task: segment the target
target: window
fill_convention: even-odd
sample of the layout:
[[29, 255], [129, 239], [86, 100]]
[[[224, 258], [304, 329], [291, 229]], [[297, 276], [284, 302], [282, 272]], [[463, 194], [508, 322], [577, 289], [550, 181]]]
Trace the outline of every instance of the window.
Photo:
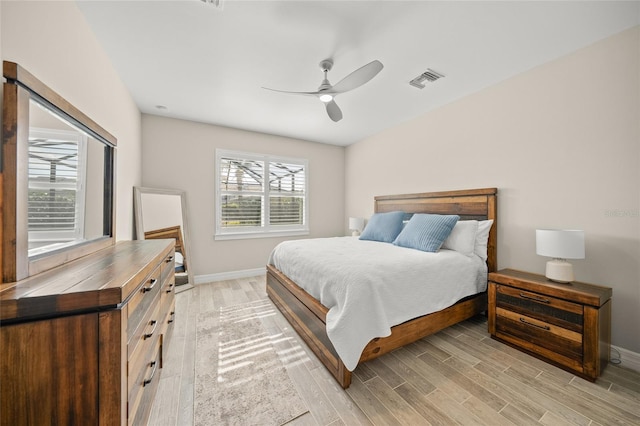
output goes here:
[[84, 225], [84, 189], [81, 184], [85, 172], [86, 156], [86, 137], [79, 132], [48, 129], [33, 129], [29, 130], [28, 165], [28, 216], [29, 250], [34, 251], [41, 246], [67, 242], [82, 238]]
[[308, 234], [308, 183], [308, 165], [306, 160], [277, 157], [273, 156], [220, 150], [216, 150], [216, 189], [216, 239], [261, 237]]

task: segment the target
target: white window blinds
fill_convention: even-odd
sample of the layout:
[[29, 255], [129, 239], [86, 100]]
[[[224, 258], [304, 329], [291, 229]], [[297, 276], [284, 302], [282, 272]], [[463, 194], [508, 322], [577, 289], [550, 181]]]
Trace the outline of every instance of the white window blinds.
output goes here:
[[29, 137], [28, 186], [28, 228], [31, 241], [63, 242], [75, 239], [82, 235], [84, 220], [83, 202], [84, 194], [81, 184], [86, 161], [86, 143], [83, 136], [76, 132], [69, 132], [52, 129], [31, 129]]
[[308, 232], [307, 215], [307, 160], [287, 159], [266, 155], [217, 150], [216, 154], [217, 174], [217, 210], [216, 236], [233, 235], [241, 237], [255, 236], [255, 234], [273, 235], [275, 233], [285, 235], [293, 233]]

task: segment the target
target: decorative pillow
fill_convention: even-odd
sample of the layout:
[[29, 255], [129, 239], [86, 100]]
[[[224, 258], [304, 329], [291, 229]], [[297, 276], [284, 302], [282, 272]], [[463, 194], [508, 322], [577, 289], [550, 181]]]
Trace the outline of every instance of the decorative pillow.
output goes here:
[[478, 221], [478, 230], [476, 236], [474, 252], [481, 258], [485, 261], [487, 260], [487, 253], [488, 239], [490, 230], [493, 223], [493, 220]]
[[395, 212], [379, 213], [375, 213], [370, 219], [366, 225], [360, 237], [361, 240], [369, 240], [392, 243], [402, 230], [405, 213], [401, 211], [393, 211]]
[[415, 214], [414, 214], [402, 231], [393, 242], [393, 244], [404, 247], [417, 249], [428, 252], [437, 252], [443, 244], [444, 240], [448, 237], [459, 218], [458, 215]]
[[467, 256], [471, 256], [474, 254], [476, 239], [476, 235], [478, 231], [478, 220], [463, 220], [456, 223], [447, 239], [442, 243], [442, 248], [447, 249], [454, 250]]

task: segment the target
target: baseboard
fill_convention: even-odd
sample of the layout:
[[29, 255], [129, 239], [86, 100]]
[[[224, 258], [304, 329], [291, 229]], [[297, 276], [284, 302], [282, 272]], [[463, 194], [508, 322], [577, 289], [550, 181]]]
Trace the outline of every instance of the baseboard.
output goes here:
[[617, 358], [616, 350], [619, 352], [621, 361], [620, 365], [633, 370], [640, 372], [640, 354], [629, 350], [612, 345], [611, 359]]
[[226, 272], [213, 274], [195, 276], [194, 279], [196, 285], [206, 283], [235, 279], [251, 277], [262, 275], [266, 274], [266, 267], [252, 269]]

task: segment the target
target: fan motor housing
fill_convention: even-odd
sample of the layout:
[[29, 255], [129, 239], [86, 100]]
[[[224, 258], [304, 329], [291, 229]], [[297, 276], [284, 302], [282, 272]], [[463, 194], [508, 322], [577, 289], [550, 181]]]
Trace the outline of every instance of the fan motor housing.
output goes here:
[[331, 70], [333, 65], [333, 61], [330, 59], [326, 59], [322, 61], [321, 61], [319, 65], [323, 71], [329, 71]]

